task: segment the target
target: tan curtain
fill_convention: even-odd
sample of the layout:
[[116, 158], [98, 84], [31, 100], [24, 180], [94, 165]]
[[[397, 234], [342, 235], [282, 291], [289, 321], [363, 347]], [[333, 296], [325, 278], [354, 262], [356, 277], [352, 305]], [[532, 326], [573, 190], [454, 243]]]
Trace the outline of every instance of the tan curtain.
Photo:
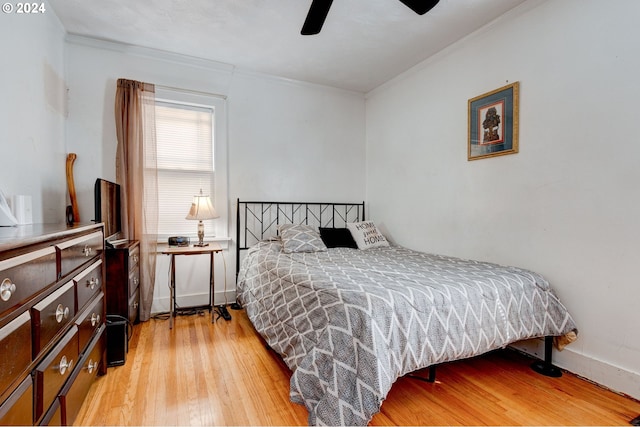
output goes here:
[[116, 180], [121, 186], [121, 193], [123, 218], [122, 222], [124, 237], [131, 240], [138, 240], [140, 244], [140, 320], [145, 321], [150, 318], [155, 282], [158, 214], [157, 172], [155, 122], [155, 87], [151, 84], [129, 80], [119, 79], [117, 85], [115, 108], [117, 139], [116, 164]]

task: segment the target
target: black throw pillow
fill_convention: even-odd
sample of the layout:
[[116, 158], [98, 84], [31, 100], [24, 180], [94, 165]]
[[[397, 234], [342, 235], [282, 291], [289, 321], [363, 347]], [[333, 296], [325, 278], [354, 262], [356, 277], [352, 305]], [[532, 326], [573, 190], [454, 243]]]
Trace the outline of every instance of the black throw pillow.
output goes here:
[[319, 230], [321, 238], [325, 245], [329, 248], [344, 247], [358, 249], [357, 245], [350, 232], [347, 228], [324, 228], [320, 227]]

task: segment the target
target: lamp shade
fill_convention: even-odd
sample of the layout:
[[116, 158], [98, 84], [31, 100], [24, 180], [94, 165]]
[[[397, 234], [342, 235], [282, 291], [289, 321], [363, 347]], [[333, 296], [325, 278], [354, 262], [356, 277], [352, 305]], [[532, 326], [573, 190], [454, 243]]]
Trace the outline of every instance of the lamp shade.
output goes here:
[[219, 218], [219, 216], [215, 210], [212, 204], [210, 197], [207, 194], [206, 196], [202, 194], [202, 190], [200, 190], [200, 195], [194, 196], [188, 215], [187, 214], [186, 219], [191, 220], [205, 220], [210, 219]]

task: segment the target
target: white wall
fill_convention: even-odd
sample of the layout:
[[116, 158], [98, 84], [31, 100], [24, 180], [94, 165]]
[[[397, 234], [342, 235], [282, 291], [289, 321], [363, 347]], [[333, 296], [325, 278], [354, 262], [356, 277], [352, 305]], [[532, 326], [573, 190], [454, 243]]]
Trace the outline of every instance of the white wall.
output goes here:
[[[640, 289], [637, 277], [640, 208], [637, 123], [640, 94], [640, 28], [637, 24], [640, 2], [629, 0], [602, 2], [594, 0], [531, 1], [367, 95], [366, 127], [367, 141], [367, 197], [370, 215], [395, 242], [417, 249], [529, 268], [545, 275], [575, 318], [580, 331], [579, 340], [555, 356], [558, 365], [640, 399], [640, 328], [636, 327]], [[520, 81], [520, 153], [467, 162], [467, 100], [514, 81]]]
[[67, 36], [66, 57], [67, 79], [69, 86], [69, 118], [67, 124], [67, 143], [69, 150], [76, 153], [78, 157], [75, 163], [77, 189], [82, 220], [91, 220], [94, 215], [94, 200], [93, 187], [97, 177], [115, 181], [115, 156], [117, 143], [114, 112], [116, 85], [118, 78], [134, 79], [165, 86], [216, 94], [226, 95], [234, 68], [229, 65], [177, 55], [74, 36]]
[[[229, 219], [229, 229], [216, 230], [216, 236], [235, 236], [235, 198], [259, 198], [289, 200], [363, 200], [365, 191], [364, 95], [315, 85], [235, 71], [232, 66], [154, 51], [70, 36], [66, 48], [66, 59], [69, 90], [69, 117], [67, 125], [68, 148], [78, 154], [76, 184], [80, 200], [81, 216], [88, 219], [93, 217], [93, 185], [97, 177], [115, 180], [115, 160], [116, 142], [114, 116], [115, 87], [118, 77], [140, 80], [159, 85], [227, 96], [228, 130], [228, 204], [219, 214]], [[178, 301], [182, 306], [206, 303], [208, 276], [208, 257], [177, 257], [177, 294], [182, 297]], [[235, 243], [224, 241], [223, 257], [216, 255], [216, 304], [224, 301], [225, 276], [229, 303], [235, 300]], [[158, 263], [153, 311], [168, 311], [168, 257], [161, 256]]]
[[355, 202], [363, 199], [365, 190], [365, 169], [364, 98], [362, 94], [321, 86], [265, 77], [246, 73], [236, 73], [230, 90], [229, 105], [231, 195], [247, 200], [306, 201], [332, 201]]
[[32, 199], [33, 223], [64, 222], [66, 205], [68, 201], [65, 170], [66, 155], [64, 126], [66, 110], [66, 86], [64, 80], [64, 29], [47, 2], [45, 13], [27, 15], [2, 13], [0, 17], [0, 37], [2, 41], [2, 53], [0, 57], [0, 92], [3, 96], [0, 105], [0, 189], [8, 197], [15, 195], [29, 195]]

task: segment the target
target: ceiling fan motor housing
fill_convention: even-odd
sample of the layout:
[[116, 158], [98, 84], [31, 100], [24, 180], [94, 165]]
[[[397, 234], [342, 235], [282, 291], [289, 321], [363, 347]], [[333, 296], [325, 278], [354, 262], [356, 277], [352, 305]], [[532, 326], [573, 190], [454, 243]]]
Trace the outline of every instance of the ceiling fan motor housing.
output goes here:
[[[301, 33], [303, 35], [311, 35], [318, 34], [321, 30], [333, 1], [334, 0], [313, 0], [302, 28]], [[399, 0], [416, 13], [422, 15], [426, 13], [438, 4], [439, 0]]]

